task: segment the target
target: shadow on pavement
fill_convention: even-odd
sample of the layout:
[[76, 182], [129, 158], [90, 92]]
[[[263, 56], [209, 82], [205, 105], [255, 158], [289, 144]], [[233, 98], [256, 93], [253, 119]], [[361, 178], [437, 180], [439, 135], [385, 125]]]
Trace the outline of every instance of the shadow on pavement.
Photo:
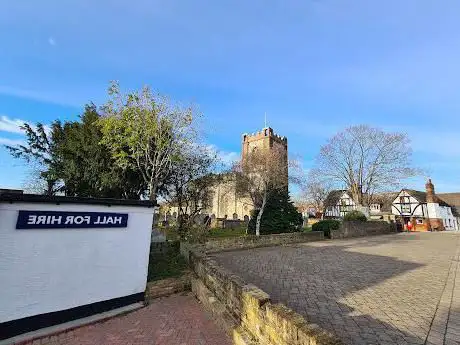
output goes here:
[[[303, 315], [311, 322], [316, 323], [338, 335], [347, 344], [424, 344], [429, 329], [430, 319], [433, 315], [437, 300], [433, 297], [429, 305], [412, 306], [412, 293], [422, 293], [425, 287], [414, 286], [414, 292], [397, 289], [405, 284], [417, 284], [420, 275], [402, 279], [396, 279], [394, 284], [380, 284], [386, 281], [423, 267], [423, 263], [401, 260], [395, 257], [365, 253], [355, 251], [354, 247], [364, 248], [383, 245], [392, 250], [391, 245], [397, 243], [404, 247], [405, 243], [415, 240], [420, 240], [419, 236], [380, 236], [372, 238], [340, 241], [314, 242], [313, 244], [237, 251], [217, 254], [213, 257], [221, 264], [247, 281], [256, 285], [268, 293], [274, 302], [281, 302]], [[410, 316], [413, 307], [415, 314]], [[413, 321], [416, 317], [424, 318]], [[436, 290], [434, 296], [438, 296]], [[431, 287], [427, 286], [428, 292]]]

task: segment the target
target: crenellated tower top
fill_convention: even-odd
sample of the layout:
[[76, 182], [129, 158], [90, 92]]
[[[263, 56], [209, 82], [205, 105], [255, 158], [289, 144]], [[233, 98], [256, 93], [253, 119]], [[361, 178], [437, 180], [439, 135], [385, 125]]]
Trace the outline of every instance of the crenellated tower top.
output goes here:
[[265, 127], [260, 131], [255, 133], [249, 134], [245, 133], [242, 137], [242, 160], [248, 155], [248, 153], [255, 149], [270, 150], [275, 146], [279, 146], [283, 147], [286, 153], [286, 161], [287, 159], [287, 138], [276, 134], [271, 127]]

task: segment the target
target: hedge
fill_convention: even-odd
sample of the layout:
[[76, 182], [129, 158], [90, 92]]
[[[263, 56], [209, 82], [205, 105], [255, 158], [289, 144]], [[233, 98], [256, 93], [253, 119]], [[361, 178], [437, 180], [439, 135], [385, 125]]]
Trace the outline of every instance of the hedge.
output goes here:
[[325, 236], [326, 237], [330, 238], [330, 234], [331, 230], [337, 230], [340, 228], [341, 222], [337, 220], [322, 220], [322, 221], [315, 223], [312, 227], [312, 231], [323, 231]]

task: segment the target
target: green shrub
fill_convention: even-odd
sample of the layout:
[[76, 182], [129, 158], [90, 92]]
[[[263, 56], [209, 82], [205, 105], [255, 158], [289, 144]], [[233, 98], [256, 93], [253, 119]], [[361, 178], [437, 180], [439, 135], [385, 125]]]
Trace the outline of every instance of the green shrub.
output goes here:
[[345, 215], [344, 217], [344, 221], [367, 221], [367, 219], [363, 212], [357, 210], [353, 210]]
[[340, 228], [341, 222], [337, 220], [322, 220], [322, 221], [315, 223], [312, 227], [312, 231], [323, 231], [325, 236], [326, 237], [330, 238], [330, 234], [331, 230], [337, 230]]

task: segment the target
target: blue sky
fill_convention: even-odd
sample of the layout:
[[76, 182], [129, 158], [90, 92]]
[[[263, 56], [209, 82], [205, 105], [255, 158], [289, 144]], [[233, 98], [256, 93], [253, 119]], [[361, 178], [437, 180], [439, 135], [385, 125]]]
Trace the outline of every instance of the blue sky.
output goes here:
[[[103, 103], [109, 80], [119, 80], [123, 89], [135, 89], [145, 84], [182, 102], [197, 104], [205, 116], [208, 133], [207, 141], [219, 148], [225, 157], [238, 157], [242, 132], [256, 132], [263, 127], [265, 111], [270, 125], [278, 133], [288, 137], [290, 154], [301, 157], [306, 168], [311, 167], [321, 145], [334, 133], [348, 126], [362, 123], [377, 126], [386, 130], [407, 132], [412, 140], [415, 164], [425, 170], [435, 183], [438, 191], [460, 191], [460, 96], [460, 20], [460, 2], [453, 0], [438, 1], [424, 0], [348, 1], [340, 0], [242, 1], [182, 0], [99, 0], [23, 1], [0, 1], [0, 143], [13, 143], [22, 140], [15, 124], [15, 120], [48, 123], [55, 119], [75, 119], [86, 102]], [[0, 186], [21, 188], [27, 176], [27, 167], [12, 158], [0, 147]], [[409, 187], [422, 189], [426, 175], [408, 182]]]

